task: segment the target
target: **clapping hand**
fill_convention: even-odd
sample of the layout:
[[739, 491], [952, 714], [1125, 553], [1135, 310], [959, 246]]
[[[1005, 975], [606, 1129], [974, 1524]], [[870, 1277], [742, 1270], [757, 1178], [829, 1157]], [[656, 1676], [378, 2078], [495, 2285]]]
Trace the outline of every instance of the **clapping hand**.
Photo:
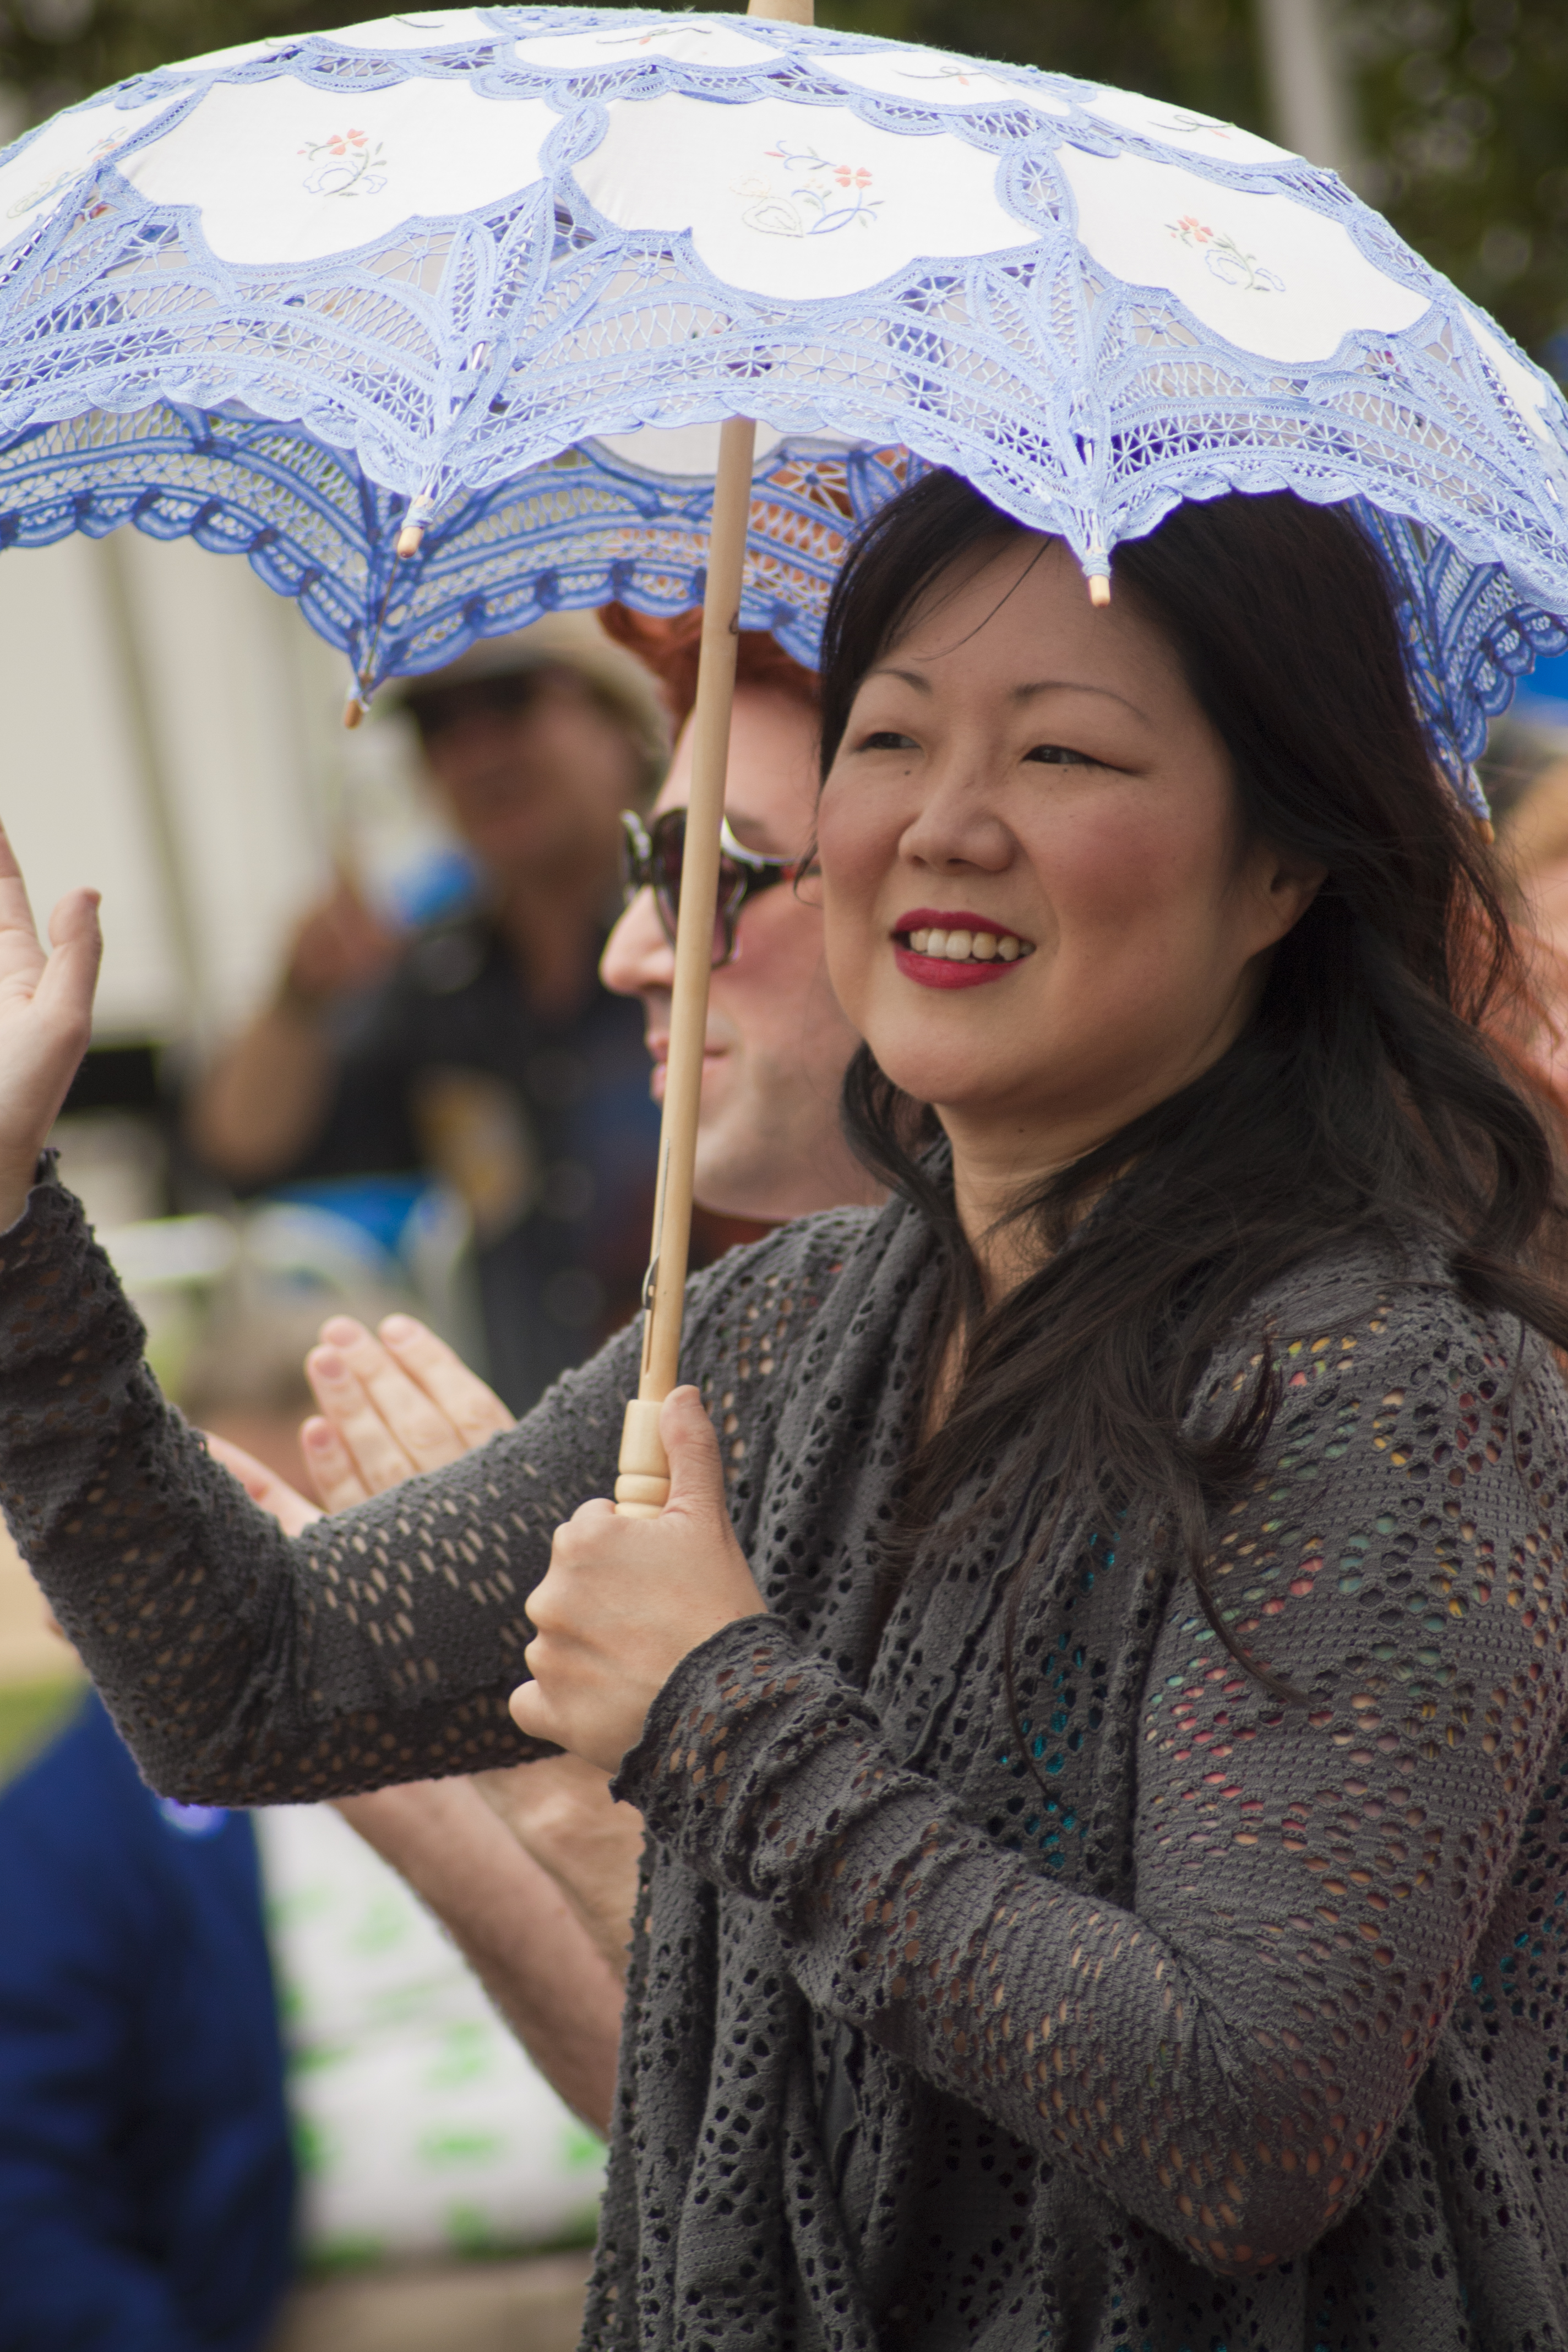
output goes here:
[[352, 1507], [417, 1474], [442, 1466], [515, 1423], [501, 1400], [425, 1326], [408, 1316], [395, 1315], [383, 1321], [378, 1338], [348, 1316], [330, 1318], [306, 1360], [306, 1372], [322, 1411], [301, 1424], [300, 1437], [321, 1508], [244, 1449], [205, 1432], [208, 1451], [292, 1537], [327, 1512]]
[[35, 1169], [90, 1038], [92, 1003], [101, 950], [96, 891], [73, 889], [55, 906], [48, 929], [53, 951], [46, 951], [38, 938], [22, 876], [5, 835], [0, 830], [0, 1231], [16, 1223], [26, 1207]]
[[515, 1424], [500, 1399], [423, 1324], [404, 1314], [384, 1319], [374, 1335], [351, 1317], [334, 1317], [322, 1326], [320, 1343], [306, 1358], [306, 1373], [321, 1411], [301, 1425], [300, 1439], [317, 1491], [327, 1510], [342, 1510], [418, 1473], [440, 1467]]
[[[301, 1442], [321, 1504], [331, 1512], [349, 1508], [418, 1473], [438, 1467], [514, 1424], [506, 1406], [445, 1343], [411, 1317], [386, 1318], [374, 1334], [347, 1316], [330, 1319], [305, 1366], [321, 1411], [301, 1427]], [[572, 1909], [618, 1977], [624, 1975], [643, 1832], [640, 1817], [631, 1806], [611, 1802], [605, 1774], [570, 1754], [476, 1775], [476, 1788], [523, 1847], [556, 1881]], [[242, 1449], [208, 1434], [209, 1451], [292, 1536], [322, 1515], [316, 1506]], [[350, 1820], [395, 1862], [401, 1837], [416, 1832], [425, 1793], [417, 1787], [348, 1801], [342, 1808]]]

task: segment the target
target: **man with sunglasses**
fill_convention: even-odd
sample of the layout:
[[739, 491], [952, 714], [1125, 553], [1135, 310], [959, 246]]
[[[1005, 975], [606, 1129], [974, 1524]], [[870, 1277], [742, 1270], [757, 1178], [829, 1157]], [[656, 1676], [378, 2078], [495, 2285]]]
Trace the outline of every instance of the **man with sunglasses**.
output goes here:
[[[697, 1196], [710, 1211], [770, 1222], [875, 1195], [840, 1136], [837, 1104], [844, 1068], [857, 1041], [828, 985], [808, 863], [816, 785], [816, 681], [763, 636], [741, 636], [697, 1155]], [[605, 1991], [623, 1972], [642, 1826], [628, 1805], [611, 1805], [603, 1775], [571, 1756], [465, 1780], [401, 1786], [345, 1801], [340, 1809], [447, 1925], [542, 2069], [580, 2111], [604, 2122], [614, 2076], [616, 2000]], [[510, 1420], [495, 1397], [420, 1325], [395, 1317], [375, 1335], [345, 1318], [328, 1325], [306, 1368], [322, 1412], [300, 1433], [323, 1503], [338, 1510], [483, 1443]], [[607, 985], [643, 1003], [655, 1097], [662, 1096], [673, 973], [673, 936], [689, 785], [697, 620], [658, 625], [612, 607], [605, 625], [658, 672], [682, 734], [652, 818], [626, 820], [626, 903], [600, 967]], [[293, 1526], [310, 1507], [229, 1448], [224, 1456], [257, 1498]], [[563, 1938], [579, 1936], [576, 1965], [562, 1966]], [[565, 1895], [574, 1921], [549, 1907], [556, 1885]]]
[[666, 727], [647, 670], [607, 640], [590, 614], [567, 614], [477, 646], [454, 664], [400, 688], [433, 782], [482, 876], [476, 907], [401, 940], [391, 938], [346, 883], [300, 926], [275, 1000], [206, 1073], [191, 1099], [189, 1133], [200, 1159], [237, 1188], [426, 1171], [447, 1178], [466, 1199], [473, 1223], [489, 1378], [517, 1412], [636, 1309], [658, 1142], [635, 1011], [605, 990], [595, 971], [614, 901], [620, 810], [645, 803], [662, 764]]
[[[824, 961], [820, 916], [805, 856], [814, 833], [818, 729], [815, 677], [784, 656], [771, 639], [744, 633], [740, 646], [696, 1162], [696, 1197], [709, 1211], [771, 1222], [871, 1198], [866, 1175], [842, 1139], [837, 1099], [844, 1068], [858, 1041], [833, 996]], [[683, 725], [671, 767], [648, 824], [626, 816], [627, 903], [600, 964], [607, 986], [643, 1003], [655, 1100], [662, 1098], [673, 973], [673, 941], [690, 776], [690, 730]], [[654, 629], [614, 610], [606, 624], [646, 659], [659, 659]], [[667, 649], [662, 659], [668, 691], [689, 687]]]

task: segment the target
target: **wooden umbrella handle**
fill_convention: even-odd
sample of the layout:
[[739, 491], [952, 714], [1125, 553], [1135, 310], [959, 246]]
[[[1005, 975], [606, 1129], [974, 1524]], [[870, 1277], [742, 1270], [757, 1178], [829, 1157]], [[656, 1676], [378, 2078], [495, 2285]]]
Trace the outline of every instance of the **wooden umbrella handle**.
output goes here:
[[631, 1516], [657, 1517], [668, 1497], [668, 1467], [658, 1433], [659, 1408], [677, 1382], [689, 1233], [731, 719], [738, 645], [739, 613], [752, 489], [755, 429], [753, 420], [731, 417], [721, 425], [704, 603], [697, 692], [692, 719], [692, 777], [687, 818], [650, 1266], [645, 1284], [644, 1341], [637, 1397], [626, 1405], [616, 1490], [616, 1510]]

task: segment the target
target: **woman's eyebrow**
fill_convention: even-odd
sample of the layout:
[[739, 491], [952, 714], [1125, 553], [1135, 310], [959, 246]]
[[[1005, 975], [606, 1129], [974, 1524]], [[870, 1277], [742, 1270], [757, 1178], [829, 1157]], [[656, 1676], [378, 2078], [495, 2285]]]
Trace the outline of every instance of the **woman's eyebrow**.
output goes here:
[[[1145, 724], [1149, 723], [1146, 713], [1127, 698], [1108, 688], [1089, 684], [1082, 680], [1045, 679], [1024, 684], [1009, 690], [1008, 699], [1016, 704], [1048, 692], [1070, 691], [1098, 695], [1115, 700]], [[866, 672], [866, 677], [883, 677], [895, 678], [927, 695], [933, 690], [931, 679], [916, 670], [882, 663]]]
[[1013, 703], [1020, 703], [1046, 693], [1066, 691], [1099, 696], [1114, 700], [1144, 723], [1148, 723], [1146, 714], [1127, 698], [1110, 688], [1075, 679], [1046, 679], [1023, 685], [1011, 689], [1008, 698]]

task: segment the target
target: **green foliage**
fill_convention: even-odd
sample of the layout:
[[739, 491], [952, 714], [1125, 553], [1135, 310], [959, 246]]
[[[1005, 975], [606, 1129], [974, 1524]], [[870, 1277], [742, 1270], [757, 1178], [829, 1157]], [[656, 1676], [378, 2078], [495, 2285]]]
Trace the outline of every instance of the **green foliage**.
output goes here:
[[1424, 255], [1500, 319], [1521, 343], [1568, 376], [1568, 24], [1566, 0], [1360, 0], [1346, 26], [1363, 144], [1373, 162], [1367, 192]]
[[18, 1772], [59, 1728], [79, 1701], [82, 1686], [79, 1678], [58, 1678], [42, 1682], [0, 1685], [0, 1782]]
[[[1524, 346], [1568, 371], [1568, 0], [1342, 0], [1339, 17], [1361, 144], [1368, 159], [1365, 190], [1413, 244], [1497, 315]], [[1052, 68], [1146, 91], [1267, 131], [1271, 128], [1258, 63], [1255, 0], [819, 0], [819, 22]], [[331, 26], [359, 14], [339, 0], [0, 0], [0, 81], [21, 92], [29, 120], [160, 61], [264, 36]]]

